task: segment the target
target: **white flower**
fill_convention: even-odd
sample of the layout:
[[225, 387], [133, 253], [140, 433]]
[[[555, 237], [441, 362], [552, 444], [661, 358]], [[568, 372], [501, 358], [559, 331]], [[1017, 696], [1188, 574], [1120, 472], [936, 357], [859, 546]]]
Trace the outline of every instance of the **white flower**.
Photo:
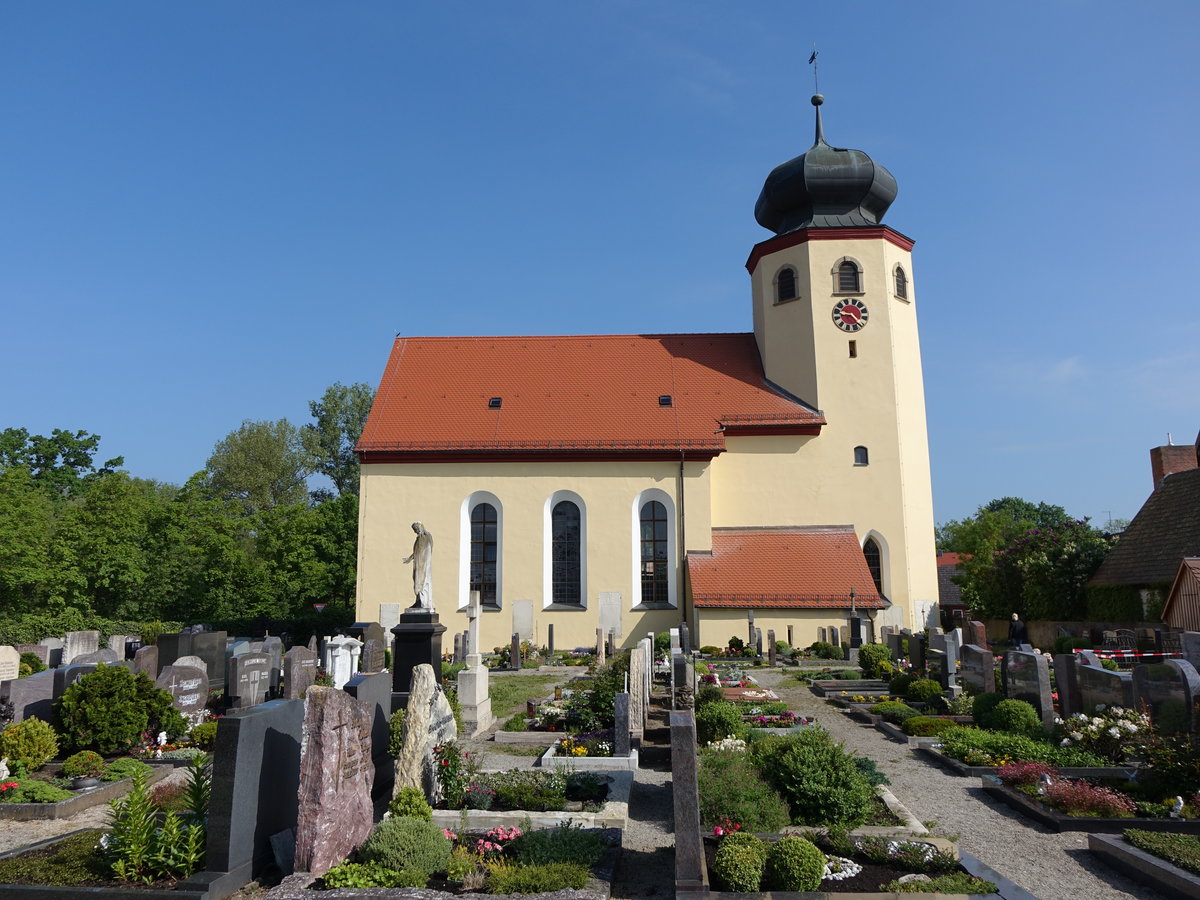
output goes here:
[[1132, 723], [1125, 722], [1123, 726], [1125, 730], [1129, 733], [1135, 733], [1138, 731], [1138, 727]]
[[1096, 712], [1102, 712], [1107, 708], [1105, 704], [1101, 703], [1102, 704], [1096, 704], [1095, 709]]
[[1054, 722], [1054, 724], [1058, 725], [1062, 725], [1064, 720], [1060, 717], [1055, 717]]
[[1060, 746], [1064, 747], [1068, 746], [1072, 743], [1069, 738], [1065, 738], [1060, 742]]
[[1082, 740], [1083, 735], [1079, 732], [1071, 732], [1070, 736], [1072, 740], [1077, 741]]
[[1121, 736], [1121, 732], [1119, 728], [1114, 726], [1109, 728], [1107, 733], [1113, 737], [1118, 738]]
[[1104, 724], [1102, 719], [1098, 717], [1094, 717], [1091, 721], [1091, 724], [1099, 726]]
[[[1126, 711], [1122, 707], [1114, 706], [1111, 711], [1115, 714], [1120, 715]], [[1103, 709], [1103, 705], [1098, 705], [1097, 708], [1098, 710]]]

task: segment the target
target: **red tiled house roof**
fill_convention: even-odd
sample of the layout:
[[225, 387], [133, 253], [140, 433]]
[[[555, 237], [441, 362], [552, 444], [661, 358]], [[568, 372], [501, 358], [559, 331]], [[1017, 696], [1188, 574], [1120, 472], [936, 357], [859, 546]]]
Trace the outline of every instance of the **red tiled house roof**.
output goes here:
[[849, 527], [797, 528], [714, 528], [712, 553], [689, 552], [687, 562], [693, 600], [696, 608], [850, 609], [850, 587], [856, 590], [855, 606], [860, 609], [881, 609], [887, 605], [876, 588], [855, 533]]
[[[723, 452], [726, 434], [817, 434], [825, 421], [821, 414], [766, 380], [752, 333], [531, 337], [397, 337], [357, 449], [362, 462], [562, 456], [678, 458], [681, 449], [694, 459]], [[501, 398], [499, 408], [489, 407], [490, 398]], [[670, 406], [659, 405], [663, 395], [670, 396]]]

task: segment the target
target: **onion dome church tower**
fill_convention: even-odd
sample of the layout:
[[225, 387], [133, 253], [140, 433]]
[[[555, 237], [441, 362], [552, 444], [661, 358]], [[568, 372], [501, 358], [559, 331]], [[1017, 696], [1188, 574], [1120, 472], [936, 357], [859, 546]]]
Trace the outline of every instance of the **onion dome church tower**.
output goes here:
[[897, 195], [897, 182], [889, 171], [863, 151], [832, 147], [825, 139], [821, 111], [824, 99], [819, 93], [811, 98], [815, 111], [815, 140], [805, 153], [776, 167], [767, 177], [755, 208], [756, 221], [775, 235], [754, 247], [746, 264], [751, 275], [755, 338], [767, 379], [823, 413], [829, 424], [800, 451], [811, 459], [805, 469], [815, 474], [793, 516], [798, 524], [831, 524], [830, 516], [852, 523], [869, 559], [877, 553], [880, 591], [903, 606], [895, 609], [892, 624], [920, 628], [928, 623], [937, 595], [933, 513], [926, 420], [911, 251], [914, 241], [881, 222]]

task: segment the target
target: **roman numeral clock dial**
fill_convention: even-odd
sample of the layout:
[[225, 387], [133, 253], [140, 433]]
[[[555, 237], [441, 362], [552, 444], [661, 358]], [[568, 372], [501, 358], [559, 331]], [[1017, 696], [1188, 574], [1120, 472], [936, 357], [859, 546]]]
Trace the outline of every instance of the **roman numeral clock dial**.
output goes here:
[[869, 315], [867, 308], [861, 300], [855, 298], [840, 300], [834, 305], [832, 317], [835, 325], [843, 331], [851, 333], [857, 332], [866, 326]]

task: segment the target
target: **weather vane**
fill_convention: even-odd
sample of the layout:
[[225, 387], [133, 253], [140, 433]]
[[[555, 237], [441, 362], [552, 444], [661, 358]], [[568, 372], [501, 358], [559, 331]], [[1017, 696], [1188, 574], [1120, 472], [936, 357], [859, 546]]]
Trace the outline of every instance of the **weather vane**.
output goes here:
[[812, 53], [808, 59], [808, 63], [813, 66], [814, 86], [814, 93], [819, 94], [818, 66], [817, 61], [818, 55], [818, 51], [814, 42]]

